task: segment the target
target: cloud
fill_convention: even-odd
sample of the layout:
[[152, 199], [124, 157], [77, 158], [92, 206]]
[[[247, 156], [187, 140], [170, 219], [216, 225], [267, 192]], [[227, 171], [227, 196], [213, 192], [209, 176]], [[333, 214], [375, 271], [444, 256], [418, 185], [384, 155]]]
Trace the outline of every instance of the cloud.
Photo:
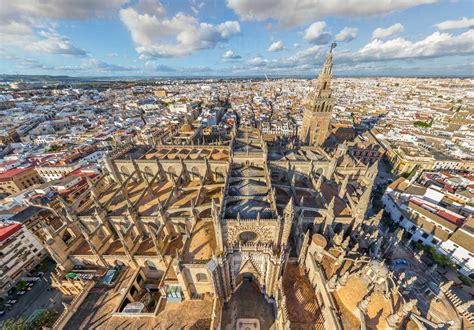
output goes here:
[[[435, 32], [426, 38], [416, 42], [409, 41], [403, 38], [398, 38], [386, 41], [375, 39], [354, 53], [346, 54], [339, 59], [346, 60], [363, 61], [381, 61], [407, 59], [434, 58], [455, 55], [470, 55], [474, 54], [474, 30], [471, 29], [459, 35], [455, 36], [447, 33]], [[337, 58], [337, 53], [334, 58]]]
[[99, 72], [120, 72], [135, 71], [139, 69], [136, 67], [131, 67], [108, 63], [94, 58], [92, 58], [84, 61], [80, 67], [83, 70]]
[[148, 70], [150, 70], [162, 72], [174, 72], [177, 70], [174, 68], [166, 65], [160, 64], [155, 63], [155, 62], [150, 61], [145, 63], [145, 68]]
[[30, 44], [25, 46], [28, 50], [43, 52], [43, 53], [58, 54], [78, 56], [86, 56], [87, 54], [85, 50], [75, 47], [67, 37], [61, 35], [55, 31], [42, 31], [38, 33], [42, 38]]
[[102, 1], [88, 0], [83, 1], [63, 0], [43, 0], [39, 1], [31, 0], [16, 0], [14, 1], [2, 1], [0, 13], [0, 48], [13, 52], [19, 49], [30, 51], [45, 53], [78, 56], [87, 56], [86, 51], [74, 45], [68, 37], [60, 34], [56, 31], [56, 25], [50, 20], [59, 19], [85, 19], [95, 17], [100, 17], [111, 11], [113, 7], [117, 8], [126, 0], [106, 0]]
[[336, 35], [336, 41], [343, 42], [349, 42], [357, 38], [358, 34], [358, 30], [357, 28], [353, 28], [345, 27]]
[[440, 30], [459, 29], [469, 28], [473, 28], [474, 26], [474, 19], [469, 19], [465, 17], [461, 18], [463, 19], [455, 20], [450, 20], [444, 21], [435, 25], [436, 28]]
[[8, 21], [0, 23], [0, 41], [1, 39], [0, 48], [6, 51], [14, 51], [18, 49], [21, 49], [29, 51], [53, 54], [57, 54], [77, 56], [85, 56], [87, 55], [86, 51], [73, 45], [70, 39], [58, 33], [54, 28], [50, 27], [46, 29], [37, 29], [36, 26], [27, 21]]
[[86, 19], [94, 17], [102, 17], [113, 10], [118, 8], [129, 0], [83, 0], [79, 1], [75, 0], [17, 0], [13, 1], [2, 1], [2, 12], [1, 17], [5, 17], [14, 18], [20, 16], [44, 19]]
[[191, 9], [195, 15], [198, 15], [201, 9], [205, 6], [205, 2], [203, 1], [199, 3], [198, 4], [196, 0], [192, 0], [191, 3]]
[[308, 42], [314, 44], [325, 44], [329, 42], [331, 38], [331, 34], [329, 33], [324, 31], [326, 27], [327, 26], [325, 22], [321, 21], [317, 22], [315, 22], [310, 25], [305, 31], [305, 33], [303, 39]]
[[331, 16], [358, 17], [385, 14], [395, 11], [413, 7], [424, 4], [430, 4], [436, 2], [436, 0], [380, 0], [374, 1], [354, 0], [350, 1], [344, 0], [259, 0], [227, 0], [227, 6], [233, 10], [242, 20], [250, 20], [263, 21], [269, 19], [274, 19], [280, 22], [281, 25], [288, 27], [303, 24], [320, 17]]
[[[474, 37], [474, 29], [470, 29], [459, 35], [453, 35], [448, 33], [436, 32], [418, 41], [410, 41], [403, 38], [397, 38], [385, 41], [378, 39], [372, 41], [356, 51], [340, 50], [336, 48], [334, 56], [335, 67], [338, 72], [371, 72], [371, 68], [377, 68], [378, 75], [386, 68], [390, 68], [389, 64], [382, 62], [409, 60], [412, 64], [422, 60], [423, 64], [418, 72], [426, 74], [427, 70], [422, 69], [429, 59], [451, 56], [465, 56], [474, 55], [474, 45], [472, 41]], [[273, 59], [268, 59], [258, 56], [246, 62], [245, 66], [232, 68], [234, 73], [253, 73], [260, 72], [280, 74], [296, 73], [305, 74], [318, 71], [328, 52], [327, 45], [315, 45], [306, 49], [299, 51], [292, 55]], [[415, 71], [403, 70], [407, 74], [416, 75]], [[406, 68], [408, 64], [404, 64], [401, 69]], [[392, 73], [396, 74], [396, 70], [390, 69]], [[401, 66], [393, 64], [391, 68]], [[449, 70], [444, 70], [443, 73], [449, 73]], [[437, 66], [436, 70], [442, 72]]]
[[130, 32], [138, 53], [145, 56], [154, 57], [178, 57], [191, 55], [195, 51], [214, 48], [220, 43], [225, 43], [232, 37], [240, 33], [240, 24], [236, 21], [228, 21], [215, 25], [207, 23], [199, 22], [195, 17], [179, 12], [174, 16], [170, 18], [165, 17], [165, 12], [156, 13], [140, 12], [137, 8], [129, 7], [120, 11], [120, 18]]
[[270, 52], [276, 52], [284, 50], [283, 42], [281, 41], [277, 41], [275, 42], [274, 42], [268, 47], [267, 51]]
[[237, 54], [236, 54], [231, 50], [227, 50], [222, 56], [223, 59], [226, 60], [232, 60], [241, 59], [241, 56]]
[[395, 24], [387, 28], [382, 28], [380, 27], [375, 29], [372, 34], [372, 38], [375, 39], [384, 39], [393, 35], [398, 34], [404, 31], [404, 28], [402, 24], [398, 23]]
[[311, 71], [316, 69], [318, 64], [322, 63], [324, 56], [327, 51], [326, 47], [318, 45], [316, 45], [303, 50], [299, 51], [292, 55], [270, 60], [259, 56], [253, 58], [246, 62], [245, 66], [234, 68], [234, 73], [245, 72], [252, 72], [265, 70], [265, 72], [270, 72], [288, 74], [289, 70], [292, 72], [304, 71], [305, 72]]

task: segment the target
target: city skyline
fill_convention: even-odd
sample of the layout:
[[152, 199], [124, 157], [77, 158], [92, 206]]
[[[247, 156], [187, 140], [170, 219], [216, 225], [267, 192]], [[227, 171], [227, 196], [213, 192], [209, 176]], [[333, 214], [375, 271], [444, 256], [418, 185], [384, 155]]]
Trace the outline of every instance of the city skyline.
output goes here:
[[339, 76], [472, 76], [474, 65], [474, 19], [468, 15], [473, 13], [470, 1], [434, 1], [430, 0], [404, 1], [355, 1], [348, 4], [318, 1], [273, 1], [255, 3], [250, 1], [184, 1], [162, 2], [150, 0], [132, 1], [119, 0], [70, 2], [49, 0], [37, 3], [25, 0], [8, 3], [3, 1], [0, 28], [0, 74], [37, 74], [83, 76], [229, 76], [314, 76], [321, 66], [331, 42], [336, 41], [334, 75]]

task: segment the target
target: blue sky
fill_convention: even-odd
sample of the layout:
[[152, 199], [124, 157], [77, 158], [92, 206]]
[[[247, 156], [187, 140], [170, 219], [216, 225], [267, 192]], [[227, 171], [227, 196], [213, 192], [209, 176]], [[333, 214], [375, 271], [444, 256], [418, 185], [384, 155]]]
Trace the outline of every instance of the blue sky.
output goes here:
[[426, 0], [174, 0], [80, 0], [0, 0], [0, 73], [15, 74], [38, 74], [84, 76], [214, 76], [312, 75], [316, 74], [332, 42], [339, 44], [335, 50], [335, 75], [451, 75], [474, 76], [474, 1]]

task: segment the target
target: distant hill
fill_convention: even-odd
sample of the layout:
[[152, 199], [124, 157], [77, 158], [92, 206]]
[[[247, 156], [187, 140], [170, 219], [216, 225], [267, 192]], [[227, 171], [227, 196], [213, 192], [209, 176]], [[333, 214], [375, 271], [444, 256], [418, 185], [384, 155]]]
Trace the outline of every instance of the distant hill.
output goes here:
[[77, 78], [79, 77], [63, 76], [37, 75], [26, 75], [0, 74], [0, 82], [5, 82], [20, 81], [36, 83], [41, 82], [57, 82], [62, 83], [67, 82], [82, 81], [89, 79]]

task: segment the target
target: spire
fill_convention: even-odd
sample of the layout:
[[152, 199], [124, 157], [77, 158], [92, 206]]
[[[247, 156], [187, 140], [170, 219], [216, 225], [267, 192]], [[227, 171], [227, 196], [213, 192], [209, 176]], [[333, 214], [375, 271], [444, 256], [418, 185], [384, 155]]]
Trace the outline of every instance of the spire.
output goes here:
[[333, 55], [332, 51], [336, 44], [333, 43], [327, 56], [322, 69], [319, 75], [317, 84], [315, 90], [311, 92], [306, 103], [303, 118], [303, 124], [300, 133], [300, 139], [303, 143], [313, 145], [315, 144], [322, 145], [329, 135], [330, 123], [334, 102], [331, 91], [332, 73], [332, 65]]

